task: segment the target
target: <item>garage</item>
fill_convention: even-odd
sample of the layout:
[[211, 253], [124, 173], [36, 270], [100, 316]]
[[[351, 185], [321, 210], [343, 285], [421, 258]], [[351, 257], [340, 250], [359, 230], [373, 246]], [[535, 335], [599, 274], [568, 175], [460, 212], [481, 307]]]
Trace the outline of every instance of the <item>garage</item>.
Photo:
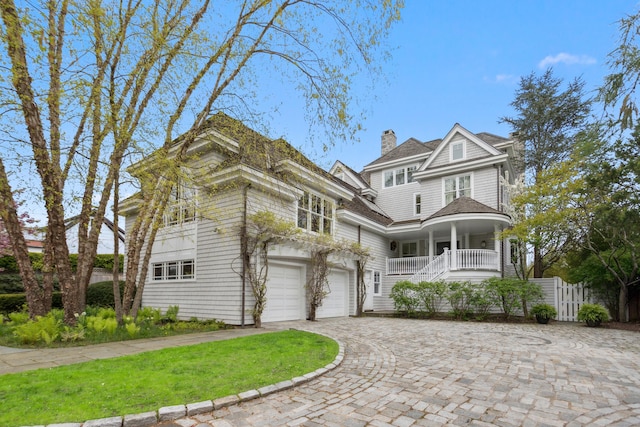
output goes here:
[[349, 297], [348, 288], [349, 290], [348, 272], [341, 270], [334, 270], [330, 272], [328, 279], [330, 292], [325, 298], [321, 307], [318, 308], [316, 315], [317, 318], [339, 317], [348, 316], [348, 301]]
[[269, 268], [267, 284], [266, 305], [262, 317], [262, 322], [269, 322], [291, 320], [299, 320], [304, 318], [304, 280], [303, 267], [298, 265], [282, 264], [278, 264], [271, 262]]

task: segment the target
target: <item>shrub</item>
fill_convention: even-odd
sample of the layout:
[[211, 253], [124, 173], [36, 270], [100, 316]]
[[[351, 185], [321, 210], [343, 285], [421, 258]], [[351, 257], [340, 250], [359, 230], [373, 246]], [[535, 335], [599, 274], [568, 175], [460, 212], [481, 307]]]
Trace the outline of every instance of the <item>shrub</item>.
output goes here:
[[133, 338], [134, 337], [137, 335], [140, 330], [140, 327], [134, 323], [133, 322], [131, 323], [127, 323], [125, 326], [125, 328], [129, 336]]
[[450, 282], [448, 285], [448, 289], [447, 298], [452, 310], [451, 312], [455, 319], [467, 319], [471, 313], [471, 302], [473, 290], [470, 282]]
[[476, 319], [481, 320], [486, 319], [490, 311], [494, 304], [494, 299], [492, 296], [491, 291], [482, 285], [472, 285], [472, 291], [470, 297], [470, 305], [475, 315]]
[[66, 342], [74, 342], [81, 341], [85, 339], [85, 329], [80, 325], [75, 326], [77, 327], [72, 328], [68, 326], [64, 326], [64, 327], [60, 334], [61, 338], [61, 341]]
[[[87, 290], [86, 301], [87, 305], [98, 307], [109, 307], [113, 308], [115, 305], [113, 291], [113, 281], [104, 281], [102, 282], [98, 282], [90, 285]], [[120, 281], [120, 293], [123, 294], [124, 290], [124, 281]]]
[[551, 319], [557, 317], [557, 311], [555, 307], [549, 304], [544, 303], [533, 306], [530, 312], [532, 316], [543, 318]]
[[162, 318], [160, 309], [156, 309], [152, 307], [143, 307], [137, 312], [136, 323], [148, 323], [155, 324], [160, 323], [161, 318]]
[[179, 306], [169, 306], [164, 316], [162, 317], [161, 321], [164, 322], [172, 323], [176, 323], [178, 320], [177, 316], [179, 311]]
[[495, 306], [500, 308], [504, 315], [508, 318], [519, 310], [523, 310], [530, 302], [536, 301], [541, 299], [543, 294], [540, 285], [530, 282], [513, 278], [503, 278], [493, 277], [482, 281], [483, 285], [489, 290]]
[[24, 287], [20, 275], [15, 273], [2, 273], [0, 276], [0, 294], [9, 294], [24, 293]]
[[0, 312], [9, 313], [21, 310], [26, 303], [26, 298], [25, 294], [0, 294]]
[[586, 322], [588, 326], [598, 326], [600, 323], [609, 319], [609, 314], [606, 308], [601, 305], [597, 304], [587, 304], [582, 305], [579, 309], [577, 315], [577, 320]]
[[17, 312], [12, 312], [8, 314], [8, 316], [11, 322], [15, 325], [23, 324], [29, 321], [29, 313], [26, 311], [21, 311]]
[[50, 313], [46, 316], [37, 316], [35, 320], [31, 320], [15, 327], [13, 332], [17, 339], [23, 344], [34, 344], [40, 341], [43, 341], [48, 344], [56, 340], [59, 336], [61, 322], [56, 318], [55, 313]]
[[420, 305], [420, 301], [418, 297], [418, 290], [417, 285], [409, 281], [398, 281], [392, 288], [390, 295], [391, 298], [394, 302], [395, 311], [404, 312], [408, 315], [414, 315], [417, 309]]
[[447, 284], [443, 281], [438, 281], [436, 282], [420, 282], [417, 287], [417, 297], [427, 315], [432, 316], [441, 311], [442, 304], [445, 299], [445, 296], [447, 292]]

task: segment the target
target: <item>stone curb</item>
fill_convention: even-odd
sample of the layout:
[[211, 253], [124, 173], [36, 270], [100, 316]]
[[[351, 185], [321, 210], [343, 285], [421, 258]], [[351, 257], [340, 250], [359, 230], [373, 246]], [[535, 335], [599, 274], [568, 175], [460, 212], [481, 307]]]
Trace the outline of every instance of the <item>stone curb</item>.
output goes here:
[[[328, 337], [337, 342], [339, 349], [338, 353], [333, 362], [310, 373], [271, 385], [262, 387], [257, 390], [249, 390], [238, 394], [207, 401], [165, 407], [161, 407], [156, 411], [90, 420], [78, 423], [61, 423], [22, 427], [151, 427], [163, 421], [168, 421], [213, 411], [278, 392], [283, 391], [310, 381], [338, 367], [344, 359], [344, 347], [341, 341]], [[302, 331], [322, 335], [318, 333], [299, 329]]]

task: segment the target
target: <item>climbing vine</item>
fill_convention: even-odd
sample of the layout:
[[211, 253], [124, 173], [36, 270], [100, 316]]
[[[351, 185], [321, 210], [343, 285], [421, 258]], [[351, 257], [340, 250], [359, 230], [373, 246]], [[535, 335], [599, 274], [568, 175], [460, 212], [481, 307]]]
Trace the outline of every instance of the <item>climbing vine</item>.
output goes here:
[[261, 317], [267, 303], [268, 257], [270, 248], [276, 244], [287, 242], [296, 245], [300, 245], [309, 251], [311, 267], [309, 277], [306, 283], [309, 320], [315, 320], [317, 309], [321, 306], [324, 299], [331, 291], [329, 287], [328, 276], [334, 264], [330, 260], [331, 255], [342, 255], [357, 261], [357, 315], [361, 314], [366, 292], [364, 280], [364, 272], [370, 255], [369, 250], [358, 243], [344, 240], [337, 241], [328, 235], [309, 235], [300, 233], [300, 229], [296, 227], [294, 223], [279, 219], [271, 212], [261, 211], [247, 217], [247, 230], [243, 232], [245, 273], [247, 279], [250, 285], [254, 299], [254, 304], [252, 312], [255, 327], [261, 327]]
[[292, 238], [300, 232], [293, 222], [284, 221], [276, 217], [273, 212], [262, 211], [248, 216], [247, 230], [243, 237], [245, 248], [244, 252], [245, 274], [250, 285], [254, 300], [252, 315], [256, 329], [261, 327], [261, 317], [267, 302], [266, 298], [268, 274], [268, 254], [270, 247], [285, 240]]

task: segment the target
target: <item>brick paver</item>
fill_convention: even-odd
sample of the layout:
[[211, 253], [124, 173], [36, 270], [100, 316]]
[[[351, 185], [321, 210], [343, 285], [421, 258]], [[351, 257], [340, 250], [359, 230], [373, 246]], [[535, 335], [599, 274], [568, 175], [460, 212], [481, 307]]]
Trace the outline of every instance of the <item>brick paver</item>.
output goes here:
[[285, 322], [276, 325], [280, 328], [298, 328], [325, 334], [341, 341], [345, 349], [344, 361], [337, 368], [316, 379], [293, 388], [217, 410], [160, 424], [184, 427], [272, 426], [392, 426], [396, 427], [452, 425], [469, 426], [574, 426], [589, 425], [640, 426], [640, 336], [635, 332], [589, 328], [578, 324], [503, 324], [376, 318], [342, 318], [308, 322]]

